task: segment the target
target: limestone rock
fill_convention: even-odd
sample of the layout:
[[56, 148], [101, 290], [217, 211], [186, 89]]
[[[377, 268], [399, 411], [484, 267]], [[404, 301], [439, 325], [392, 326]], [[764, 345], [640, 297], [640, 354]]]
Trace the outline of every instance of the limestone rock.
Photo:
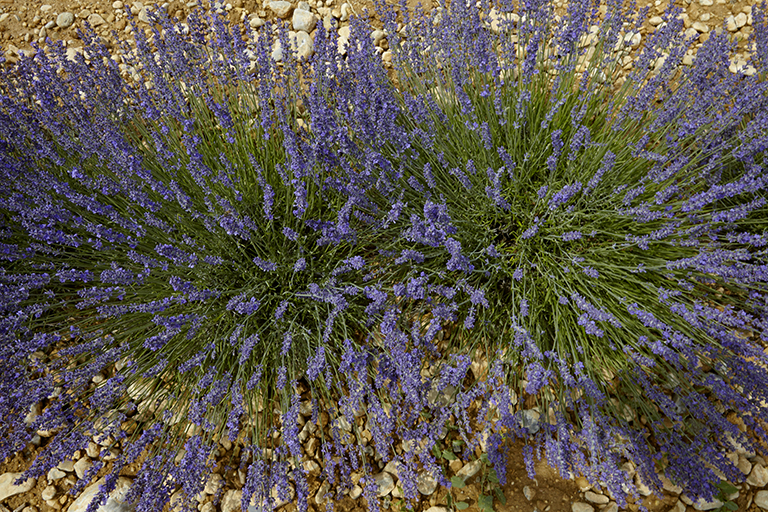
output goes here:
[[291, 3], [283, 0], [274, 0], [267, 4], [268, 8], [278, 17], [282, 19], [287, 18], [291, 11], [292, 7]]
[[292, 24], [294, 30], [309, 33], [314, 30], [317, 22], [317, 17], [309, 11], [301, 10], [298, 9], [293, 11]]
[[572, 512], [594, 512], [594, 508], [590, 505], [586, 503], [582, 502], [576, 502], [571, 505], [571, 508]]
[[12, 483], [20, 477], [22, 473], [6, 473], [0, 476], [0, 502], [4, 501], [6, 498], [30, 491], [36, 484], [36, 479], [32, 478], [29, 479], [17, 486]]
[[[125, 477], [119, 477], [115, 489], [110, 493], [106, 503], [97, 508], [97, 512], [131, 512], [136, 508], [132, 505], [123, 501], [132, 484], [132, 479]], [[85, 512], [88, 506], [99, 491], [99, 486], [105, 483], [106, 479], [102, 477], [101, 479], [87, 487], [75, 501], [68, 507], [68, 512]]]
[[58, 15], [56, 20], [56, 24], [59, 28], [64, 29], [69, 28], [74, 22], [74, 14], [70, 12], [63, 12]]

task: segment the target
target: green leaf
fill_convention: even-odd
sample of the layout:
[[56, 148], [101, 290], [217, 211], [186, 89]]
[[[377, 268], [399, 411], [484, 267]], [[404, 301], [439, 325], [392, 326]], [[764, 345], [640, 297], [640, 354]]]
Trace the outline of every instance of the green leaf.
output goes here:
[[457, 476], [453, 476], [452, 478], [451, 476], [451, 481], [452, 487], [454, 487], [460, 489], [465, 487], [466, 485], [463, 479]]
[[482, 510], [493, 511], [493, 495], [481, 495], [478, 501], [478, 505]]
[[482, 455], [481, 453], [480, 460], [483, 462], [487, 465], [490, 465], [490, 462], [486, 453], [483, 453]]
[[436, 458], [440, 458], [441, 454], [440, 448], [436, 445], [434, 445], [432, 449], [432, 452], [433, 454]]
[[726, 481], [721, 481], [717, 486], [725, 495], [729, 495], [735, 492], [737, 492], [738, 489], [728, 482]]
[[457, 502], [456, 504], [456, 508], [459, 510], [463, 510], [469, 507], [469, 504], [465, 502]]
[[496, 497], [502, 505], [506, 505], [506, 498], [504, 494], [500, 488], [497, 487], [493, 489], [496, 496]]
[[445, 460], [446, 459], [450, 461], [455, 460], [458, 458], [451, 451], [447, 450], [443, 450], [442, 452], [442, 456]]
[[728, 510], [735, 511], [738, 509], [738, 505], [735, 503], [731, 501], [727, 501], [729, 502], [724, 503], [724, 507], [728, 509]]
[[489, 472], [488, 480], [491, 482], [499, 484], [499, 479], [497, 473], [495, 469], [491, 469]]
[[453, 498], [451, 494], [449, 492], [446, 496], [446, 499], [448, 507], [452, 507], [453, 503]]

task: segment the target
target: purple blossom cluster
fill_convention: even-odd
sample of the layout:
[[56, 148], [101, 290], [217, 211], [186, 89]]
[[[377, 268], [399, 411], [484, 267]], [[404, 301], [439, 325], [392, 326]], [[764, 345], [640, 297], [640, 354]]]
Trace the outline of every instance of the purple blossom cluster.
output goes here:
[[[489, 459], [503, 483], [510, 439], [525, 439], [524, 463], [532, 477], [537, 456], [565, 475], [580, 474], [607, 488], [622, 506], [637, 492], [619, 466], [632, 460], [642, 481], [660, 491], [659, 470], [693, 497], [713, 498], [719, 473], [742, 479], [725, 454], [734, 441], [758, 450], [768, 419], [768, 329], [767, 188], [768, 82], [764, 81], [768, 39], [765, 4], [754, 10], [752, 76], [728, 71], [729, 46], [723, 36], [711, 36], [675, 88], [669, 82], [685, 53], [681, 19], [672, 11], [646, 44], [618, 96], [606, 90], [623, 52], [598, 52], [577, 82], [578, 43], [597, 20], [587, 1], [569, 2], [566, 23], [555, 23], [545, 1], [521, 5], [521, 21], [488, 27], [484, 3], [451, 2], [438, 17], [401, 8], [402, 28], [392, 7], [380, 6], [399, 84], [396, 88], [376, 55], [366, 22], [354, 17], [345, 56], [338, 55], [339, 33], [318, 23], [313, 57], [303, 63], [289, 50], [280, 65], [271, 58], [275, 41], [290, 49], [287, 27], [270, 25], [256, 38], [249, 25], [228, 27], [218, 15], [192, 14], [184, 31], [159, 12], [152, 38], [135, 29], [137, 79], [126, 82], [93, 31], [83, 34], [92, 63], [69, 61], [61, 44], [23, 60], [0, 76], [0, 417], [0, 459], [24, 449], [37, 429], [59, 430], [24, 476], [41, 476], [97, 434], [123, 448], [96, 501], [115, 488], [119, 472], [152, 446], [165, 447], [146, 458], [128, 497], [140, 511], [160, 510], [177, 489], [190, 499], [201, 492], [219, 439], [242, 442], [243, 506], [287, 498], [293, 481], [299, 511], [310, 501], [299, 425], [309, 421], [322, 431], [323, 477], [348, 488], [357, 470], [369, 510], [380, 508], [370, 453], [354, 442], [362, 413], [382, 462], [397, 462], [406, 499], [417, 500], [416, 477], [424, 470], [448, 487], [445, 470], [433, 452], [448, 424], [456, 427], [468, 454], [485, 442]], [[601, 28], [608, 49], [643, 17], [611, 1]], [[47, 408], [30, 426], [24, 420], [31, 407], [47, 400]], [[482, 378], [475, 371], [480, 353], [489, 365]], [[132, 420], [146, 427], [132, 436], [124, 428]], [[739, 430], [723, 411], [734, 412], [747, 428]], [[663, 67], [649, 69], [662, 50], [668, 55]], [[516, 11], [506, 0], [497, 12]]]

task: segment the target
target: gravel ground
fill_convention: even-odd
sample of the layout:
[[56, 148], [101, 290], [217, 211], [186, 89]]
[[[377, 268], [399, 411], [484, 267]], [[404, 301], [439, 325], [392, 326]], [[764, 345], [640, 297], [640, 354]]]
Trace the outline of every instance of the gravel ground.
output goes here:
[[[122, 40], [130, 37], [131, 28], [123, 14], [123, 1], [100, 0], [32, 2], [0, 0], [0, 44], [10, 65], [37, 40], [43, 46], [45, 37], [64, 41], [70, 54], [82, 52], [82, 44], [75, 31], [86, 19], [108, 43], [109, 48], [116, 53], [117, 47], [111, 44], [113, 29]], [[84, 511], [91, 491], [98, 487], [98, 479], [110, 470], [115, 453], [102, 458], [107, 464], [81, 496], [72, 498], [66, 492], [99, 456], [100, 447], [93, 442], [86, 451], [74, 453], [71, 461], [64, 461], [46, 476], [14, 488], [10, 482], [26, 468], [55, 433], [39, 432], [33, 443], [20, 453], [0, 463], [0, 512]], [[538, 463], [536, 481], [530, 480], [522, 464], [522, 445], [511, 445], [507, 484], [501, 489], [506, 498], [506, 505], [498, 505], [498, 511], [551, 512], [614, 512], [620, 510], [611, 498], [590, 487], [583, 478], [563, 479], [543, 462]], [[343, 35], [350, 15], [368, 10], [374, 12], [372, 3], [358, 0], [310, 0], [298, 3], [276, 2], [262, 4], [260, 0], [232, 0], [220, 7], [234, 21], [249, 20], [251, 27], [260, 27], [265, 21], [279, 17], [293, 23], [298, 52], [311, 52], [311, 29], [315, 20], [338, 21]], [[744, 42], [751, 31], [751, 2], [720, 0], [698, 0], [677, 3], [683, 9], [686, 29], [697, 34], [701, 43], [725, 21], [729, 32], [740, 41], [738, 54], [732, 61], [731, 72], [754, 72], [745, 66]], [[768, 509], [768, 464], [761, 456], [741, 450], [730, 455], [747, 477], [747, 483], [737, 486], [739, 492], [731, 498], [742, 512]], [[223, 462], [211, 477], [204, 493], [198, 497], [200, 512], [236, 512], [245, 475], [233, 470], [225, 470]], [[314, 497], [309, 510], [324, 510], [322, 495], [329, 489], [320, 479], [322, 457], [317, 449], [319, 431], [326, 428], [331, 420], [325, 413], [316, 426], [306, 419], [301, 435], [306, 455], [301, 463], [311, 472], [310, 493]], [[449, 474], [463, 477], [467, 483], [466, 488], [454, 492], [454, 498], [470, 503], [469, 512], [478, 511], [477, 501], [482, 485], [484, 465], [480, 460], [462, 460], [458, 458], [448, 464]], [[652, 512], [685, 512], [716, 509], [720, 504], [692, 504], [683, 490], [669, 483], [662, 498], [647, 496], [643, 502]], [[391, 510], [402, 510], [402, 494], [397, 487], [397, 470], [392, 463], [380, 467], [379, 480], [385, 487], [385, 501]], [[426, 479], [420, 489], [423, 498], [414, 511], [446, 512], [446, 489], [432, 484]], [[651, 5], [650, 17], [632, 45], [638, 47], [661, 21], [660, 16], [670, 4], [661, 0], [639, 2], [639, 6]], [[367, 510], [359, 486], [334, 499], [335, 509], [346, 512]], [[163, 5], [170, 14], [183, 20], [197, 2], [184, 3], [175, 0]], [[374, 32], [372, 36], [386, 65], [391, 56], [384, 34]], [[117, 491], [100, 512], [128, 512]], [[241, 449], [226, 440], [220, 447], [219, 460], [224, 462]], [[128, 5], [139, 20], [145, 19], [147, 4], [129, 1]], [[128, 487], [138, 468], [136, 463], [123, 471], [122, 488]], [[482, 362], [472, 365], [477, 378], [482, 375]], [[296, 510], [295, 503], [287, 502], [281, 509], [289, 512]], [[358, 418], [365, 439], [365, 416]], [[126, 78], [132, 74], [132, 70], [122, 65]], [[453, 436], [449, 433], [444, 440], [449, 447]], [[630, 504], [628, 510], [635, 512], [639, 504]], [[530, 417], [537, 418], [539, 413], [531, 408]], [[46, 402], [29, 415], [39, 414]], [[691, 62], [696, 52], [692, 52], [685, 60]], [[625, 63], [625, 70], [631, 69], [631, 59]], [[633, 473], [631, 463], [622, 468]], [[380, 24], [373, 18], [372, 25], [381, 28]], [[221, 496], [220, 502], [213, 499], [216, 494]], [[149, 26], [141, 20], [140, 27]]]

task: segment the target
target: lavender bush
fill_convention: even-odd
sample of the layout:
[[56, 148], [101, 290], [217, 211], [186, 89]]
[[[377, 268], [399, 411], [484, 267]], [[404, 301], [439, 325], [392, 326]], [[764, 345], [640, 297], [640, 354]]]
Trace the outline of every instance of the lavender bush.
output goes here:
[[[636, 464], [639, 481], [660, 491], [659, 472], [697, 497], [712, 499], [720, 478], [743, 479], [726, 455], [736, 447], [754, 450], [765, 437], [766, 246], [766, 96], [765, 67], [767, 35], [763, 10], [756, 17], [749, 61], [755, 74], [728, 72], [733, 46], [724, 29], [706, 41], [692, 67], [679, 69], [688, 46], [677, 9], [667, 12], [664, 23], [634, 56], [635, 68], [625, 79], [618, 74], [645, 15], [611, 2], [597, 32], [597, 4], [572, 1], [565, 19], [555, 18], [550, 3], [533, 1], [521, 6], [453, 3], [438, 12], [398, 20], [393, 10], [381, 7], [400, 87], [390, 88], [369, 56], [374, 52], [362, 26], [350, 44], [346, 68], [325, 73], [337, 78], [326, 105], [350, 110], [328, 122], [316, 106], [316, 125], [335, 122], [354, 134], [361, 156], [339, 148], [347, 166], [361, 170], [356, 194], [359, 224], [380, 233], [381, 279], [392, 284], [400, 315], [428, 314], [432, 321], [425, 340], [427, 347], [440, 321], [458, 323], [460, 330], [442, 350], [462, 360], [458, 375], [464, 377], [470, 357], [480, 353], [492, 364], [489, 381], [458, 394], [451, 410], [468, 432], [472, 418], [486, 435], [490, 431], [531, 440], [525, 460], [532, 477], [535, 452], [566, 476], [581, 473], [622, 501], [634, 484], [619, 468], [626, 459]], [[466, 410], [477, 396], [487, 400], [473, 419]], [[496, 456], [496, 470], [503, 480], [504, 457]], [[498, 456], [500, 436], [485, 445]], [[486, 385], [492, 380], [505, 385], [495, 392]], [[413, 391], [412, 404], [429, 400]], [[476, 435], [464, 455], [481, 441]], [[319, 50], [321, 62], [334, 62]]]
[[[122, 45], [135, 78], [126, 82], [93, 32], [84, 36], [90, 64], [67, 62], [62, 47], [23, 60], [0, 79], [2, 274], [0, 414], [3, 425], [2, 458], [22, 449], [38, 429], [59, 431], [25, 475], [40, 476], [96, 436], [102, 447], [123, 449], [92, 507], [115, 486], [122, 467], [145, 457], [129, 496], [140, 510], [158, 510], [178, 488], [192, 505], [214, 464], [247, 471], [242, 508], [291, 498], [305, 511], [310, 500], [299, 432], [301, 409], [320, 430], [324, 478], [347, 489], [358, 470], [369, 509], [378, 510], [371, 447], [359, 442], [366, 428], [383, 463], [395, 459], [405, 498], [417, 500], [416, 476], [423, 470], [450, 486], [432, 450], [454, 422], [469, 454], [481, 445], [503, 484], [508, 437], [527, 439], [526, 466], [542, 454], [565, 475], [580, 473], [610, 491], [622, 505], [636, 490], [619, 465], [633, 461], [643, 482], [659, 490], [658, 470], [695, 497], [712, 498], [720, 471], [734, 482], [743, 478], [725, 455], [735, 442], [754, 450], [765, 437], [768, 323], [766, 286], [766, 81], [768, 36], [763, 9], [753, 12], [752, 76], [728, 73], [728, 34], [711, 36], [691, 68], [677, 71], [686, 46], [675, 10], [638, 55], [634, 72], [616, 88], [620, 65], [643, 14], [613, 2], [600, 22], [595, 4], [573, 1], [563, 21], [544, 3], [480, 5], [450, 4], [431, 14], [380, 7], [393, 56], [394, 77], [387, 76], [364, 23], [356, 18], [342, 58], [336, 33], [318, 25], [313, 58], [303, 61], [287, 50], [280, 65], [271, 58], [274, 42], [290, 47], [285, 27], [230, 27], [217, 16], [190, 16], [186, 28], [160, 16], [149, 40], [137, 29], [135, 54]], [[217, 461], [213, 451], [223, 436], [245, 445], [238, 457]], [[29, 421], [29, 408], [45, 400], [43, 415]]]

